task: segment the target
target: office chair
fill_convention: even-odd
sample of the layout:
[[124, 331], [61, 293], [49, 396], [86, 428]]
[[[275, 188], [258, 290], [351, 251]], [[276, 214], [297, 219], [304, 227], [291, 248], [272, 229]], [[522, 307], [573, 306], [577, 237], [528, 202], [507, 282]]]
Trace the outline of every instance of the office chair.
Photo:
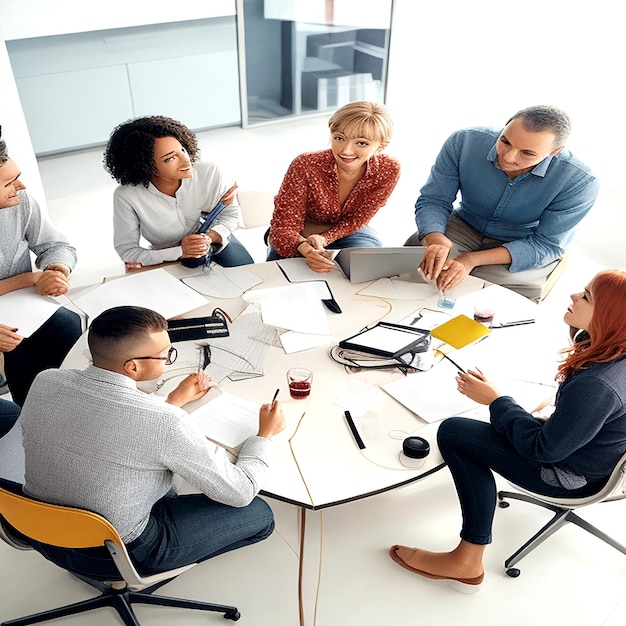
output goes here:
[[505, 498], [518, 500], [538, 505], [551, 511], [555, 514], [548, 523], [503, 563], [508, 576], [515, 578], [520, 575], [520, 570], [513, 566], [568, 522], [573, 523], [599, 538], [626, 555], [626, 547], [613, 539], [603, 532], [576, 514], [574, 510], [599, 502], [608, 502], [626, 498], [626, 453], [620, 459], [606, 484], [597, 494], [580, 498], [556, 498], [533, 493], [511, 483], [519, 492], [499, 491], [498, 496], [500, 508], [506, 508], [511, 504]]
[[20, 550], [33, 549], [26, 540], [30, 539], [46, 544], [63, 548], [107, 547], [120, 576], [114, 581], [101, 582], [77, 572], [69, 572], [99, 590], [99, 596], [35, 614], [2, 622], [2, 626], [20, 626], [48, 621], [57, 618], [87, 612], [100, 607], [110, 607], [115, 608], [126, 626], [140, 626], [130, 603], [136, 603], [220, 612], [224, 618], [236, 621], [241, 617], [236, 607], [157, 595], [153, 595], [154, 591], [182, 573], [194, 567], [196, 563], [162, 573], [143, 577], [138, 574], [116, 529], [104, 517], [85, 510], [40, 502], [24, 495], [20, 484], [0, 478], [0, 538], [13, 547]]

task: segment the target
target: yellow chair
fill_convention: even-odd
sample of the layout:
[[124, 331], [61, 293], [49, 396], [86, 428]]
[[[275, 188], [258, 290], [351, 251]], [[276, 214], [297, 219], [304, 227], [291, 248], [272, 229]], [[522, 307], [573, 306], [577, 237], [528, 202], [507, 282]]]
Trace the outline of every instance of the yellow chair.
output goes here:
[[505, 498], [518, 500], [537, 505], [552, 511], [554, 514], [550, 521], [509, 558], [504, 563], [507, 575], [514, 577], [518, 577], [521, 571], [513, 566], [552, 535], [560, 528], [569, 522], [573, 523], [597, 537], [626, 555], [626, 547], [615, 540], [576, 514], [573, 510], [599, 502], [608, 502], [626, 498], [626, 454], [624, 454], [617, 464], [605, 486], [597, 494], [580, 498], [557, 498], [536, 494], [511, 483], [520, 492], [499, 491], [498, 496], [500, 508], [506, 508], [511, 504]]
[[79, 572], [70, 572], [102, 592], [99, 596], [72, 604], [24, 617], [2, 622], [2, 626], [12, 626], [32, 624], [89, 611], [102, 607], [115, 608], [126, 626], [140, 626], [130, 603], [136, 603], [221, 612], [224, 618], [236, 621], [241, 617], [236, 607], [156, 595], [152, 593], [177, 576], [195, 566], [194, 564], [157, 574], [143, 577], [138, 574], [116, 529], [102, 516], [80, 509], [49, 504], [35, 500], [24, 495], [20, 485], [0, 478], [0, 538], [13, 547], [22, 550], [32, 549], [27, 540], [29, 539], [57, 547], [70, 549], [106, 547], [119, 573], [119, 578], [113, 581], [102, 582], [85, 576]]

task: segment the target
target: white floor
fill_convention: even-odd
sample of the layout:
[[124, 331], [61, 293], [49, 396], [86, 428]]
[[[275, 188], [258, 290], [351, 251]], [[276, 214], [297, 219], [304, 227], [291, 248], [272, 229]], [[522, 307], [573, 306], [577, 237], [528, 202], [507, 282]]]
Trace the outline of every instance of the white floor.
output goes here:
[[[373, 626], [402, 624], [439, 625], [526, 625], [617, 626], [626, 623], [626, 557], [577, 528], [565, 527], [521, 563], [522, 574], [517, 580], [505, 576], [502, 561], [548, 520], [548, 514], [519, 502], [496, 513], [494, 540], [486, 555], [486, 580], [479, 594], [467, 597], [435, 582], [424, 580], [394, 565], [386, 554], [390, 544], [403, 543], [444, 550], [456, 544], [459, 526], [458, 503], [446, 469], [416, 485], [320, 512], [308, 512], [304, 606], [307, 626]], [[165, 593], [238, 605], [242, 615], [240, 623], [255, 626], [295, 626], [299, 623], [297, 593], [298, 547], [297, 510], [283, 503], [270, 501], [276, 516], [277, 530], [266, 542], [209, 560], [165, 587]], [[111, 194], [115, 185], [101, 168], [101, 149], [41, 160], [40, 166], [50, 214], [57, 225], [77, 247], [80, 261], [73, 278], [73, 285], [94, 283], [122, 267], [111, 245]], [[323, 117], [248, 130], [226, 128], [200, 134], [205, 159], [216, 159], [232, 172], [242, 189], [277, 189], [287, 165], [297, 153], [326, 146], [326, 121]], [[89, 596], [89, 588], [32, 552], [20, 553], [0, 543], [0, 619], [7, 619]], [[584, 285], [600, 267], [626, 266], [623, 249], [609, 242], [621, 232], [613, 196], [606, 194], [577, 238], [566, 273], [543, 306], [553, 308], [557, 321], [567, 306], [568, 294]], [[413, 229], [413, 203], [434, 155], [415, 154], [409, 138], [396, 137], [388, 151], [402, 159], [403, 177], [388, 205], [374, 221], [386, 245], [400, 245]], [[187, 611], [140, 607], [137, 612], [144, 624], [222, 624], [221, 617]], [[592, 507], [585, 516], [624, 543], [626, 501]], [[18, 428], [0, 441], [0, 474], [21, 480], [23, 467]], [[56, 622], [60, 624], [114, 625], [120, 622], [109, 609]], [[257, 260], [264, 259], [260, 231], [241, 234]], [[617, 225], [599, 245], [596, 235], [608, 217]], [[314, 575], [321, 541], [322, 554], [319, 584]]]

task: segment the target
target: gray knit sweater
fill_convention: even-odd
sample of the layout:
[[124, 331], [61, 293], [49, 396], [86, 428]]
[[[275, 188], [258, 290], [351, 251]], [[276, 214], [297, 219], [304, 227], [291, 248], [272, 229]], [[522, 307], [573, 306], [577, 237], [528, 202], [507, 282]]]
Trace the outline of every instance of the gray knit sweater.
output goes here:
[[236, 507], [246, 506], [256, 496], [268, 472], [272, 442], [262, 437], [250, 437], [243, 445], [236, 463], [231, 463], [223, 449], [210, 442], [202, 435], [186, 412], [138, 390], [134, 381], [126, 376], [91, 366], [84, 370], [48, 370], [38, 374], [22, 410], [26, 470], [25, 489], [27, 493], [45, 501], [89, 509], [106, 517], [117, 529], [126, 544], [139, 536], [147, 524], [152, 506], [171, 489], [173, 474], [178, 474], [194, 487], [214, 500]]
[[19, 191], [20, 204], [14, 207], [0, 208], [0, 279], [5, 279], [23, 273], [32, 271], [31, 260], [29, 250], [36, 254], [36, 266], [42, 270], [52, 263], [60, 263], [66, 265], [71, 271], [76, 263], [76, 251], [59, 231], [54, 228], [48, 218], [42, 212], [37, 202], [28, 194], [24, 191]]

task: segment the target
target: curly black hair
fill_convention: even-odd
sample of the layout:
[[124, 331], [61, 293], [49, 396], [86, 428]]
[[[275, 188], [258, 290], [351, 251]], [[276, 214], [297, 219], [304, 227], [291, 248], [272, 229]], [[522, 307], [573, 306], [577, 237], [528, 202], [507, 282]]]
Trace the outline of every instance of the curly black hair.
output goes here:
[[198, 160], [200, 154], [196, 134], [180, 122], [171, 118], [163, 116], [150, 116], [129, 120], [117, 126], [112, 132], [105, 150], [103, 162], [105, 170], [120, 184], [141, 185], [147, 187], [150, 181], [156, 174], [156, 167], [154, 159], [154, 138], [173, 137], [177, 139], [187, 152], [192, 163]]

